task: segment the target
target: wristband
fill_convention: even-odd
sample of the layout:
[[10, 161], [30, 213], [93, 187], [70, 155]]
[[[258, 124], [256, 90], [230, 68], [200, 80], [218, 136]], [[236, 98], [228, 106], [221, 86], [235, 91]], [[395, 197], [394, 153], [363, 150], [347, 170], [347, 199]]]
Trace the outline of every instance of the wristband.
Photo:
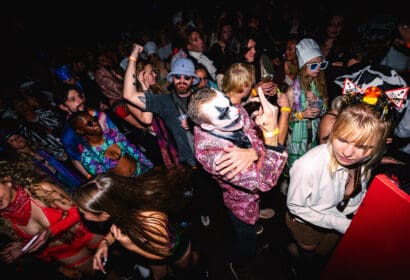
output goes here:
[[133, 56], [129, 56], [128, 58], [131, 62], [132, 61], [136, 62], [137, 60], [137, 58]]
[[291, 108], [289, 107], [282, 107], [281, 106], [280, 111], [291, 112]]
[[274, 129], [273, 131], [267, 132], [263, 131], [263, 134], [264, 138], [270, 138], [275, 136], [279, 134], [279, 128]]

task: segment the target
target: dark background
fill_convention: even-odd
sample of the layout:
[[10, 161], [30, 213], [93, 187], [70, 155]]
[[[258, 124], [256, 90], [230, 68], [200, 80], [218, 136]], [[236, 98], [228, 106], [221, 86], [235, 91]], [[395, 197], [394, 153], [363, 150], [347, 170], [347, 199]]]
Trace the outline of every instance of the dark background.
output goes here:
[[269, 9], [268, 2], [273, 8], [279, 2], [285, 2], [298, 7], [306, 15], [313, 18], [320, 17], [320, 5], [324, 5], [334, 10], [339, 10], [356, 19], [366, 18], [376, 13], [405, 14], [407, 10], [400, 1], [396, 0], [380, 3], [368, 0], [360, 1], [290, 0], [252, 0], [243, 3], [235, 0], [226, 0], [222, 1], [212, 0], [168, 0], [106, 1], [84, 1], [80, 2], [56, 1], [49, 4], [16, 2], [7, 4], [8, 8], [2, 7], [0, 11], [1, 56], [0, 61], [0, 88], [6, 88], [12, 86], [19, 82], [18, 75], [23, 72], [25, 67], [30, 67], [29, 62], [45, 59], [48, 53], [54, 50], [69, 46], [87, 48], [94, 48], [98, 42], [110, 42], [117, 41], [122, 32], [153, 29], [171, 21], [173, 14], [181, 10], [190, 9], [197, 11], [211, 22], [215, 22], [215, 15], [218, 15], [222, 7], [242, 7], [242, 11], [248, 11], [258, 3], [266, 4]]

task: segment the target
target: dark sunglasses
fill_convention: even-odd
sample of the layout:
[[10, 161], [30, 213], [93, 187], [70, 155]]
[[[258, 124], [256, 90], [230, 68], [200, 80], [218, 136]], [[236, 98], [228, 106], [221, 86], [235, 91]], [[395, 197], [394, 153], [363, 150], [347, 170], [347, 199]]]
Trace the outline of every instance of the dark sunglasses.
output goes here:
[[187, 81], [191, 80], [193, 78], [190, 76], [188, 76], [176, 74], [174, 76], [175, 79], [180, 80], [183, 76], [184, 78], [184, 80]]
[[93, 119], [92, 120], [88, 120], [86, 123], [87, 126], [89, 127], [93, 127], [93, 124], [98, 122], [98, 118], [97, 117], [93, 117]]
[[328, 61], [323, 61], [319, 63], [307, 63], [307, 67], [308, 66], [310, 71], [316, 71], [320, 66], [320, 70], [324, 70], [326, 69], [328, 65]]

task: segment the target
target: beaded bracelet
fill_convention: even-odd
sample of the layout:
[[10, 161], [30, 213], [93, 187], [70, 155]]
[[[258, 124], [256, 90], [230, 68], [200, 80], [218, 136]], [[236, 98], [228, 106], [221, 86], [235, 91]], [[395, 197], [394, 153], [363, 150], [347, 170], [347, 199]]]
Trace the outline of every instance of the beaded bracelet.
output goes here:
[[264, 138], [270, 138], [275, 136], [279, 134], [279, 128], [274, 129], [273, 131], [267, 132], [263, 131], [263, 134]]
[[132, 61], [136, 62], [137, 60], [137, 58], [133, 56], [129, 56], [128, 58], [131, 62]]

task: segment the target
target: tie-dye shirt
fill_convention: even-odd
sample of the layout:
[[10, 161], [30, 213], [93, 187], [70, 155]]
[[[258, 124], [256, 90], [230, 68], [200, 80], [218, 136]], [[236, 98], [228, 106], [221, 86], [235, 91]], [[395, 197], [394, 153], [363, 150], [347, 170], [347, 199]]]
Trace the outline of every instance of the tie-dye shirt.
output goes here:
[[83, 145], [82, 147], [81, 162], [85, 169], [92, 175], [99, 174], [117, 166], [119, 159], [113, 159], [105, 156], [107, 149], [114, 144], [117, 144], [121, 150], [121, 157], [127, 154], [132, 158], [136, 160], [136, 170], [133, 176], [137, 176], [151, 169], [153, 165], [139, 149], [134, 145], [120, 132], [116, 129], [110, 128], [106, 128], [103, 133], [104, 140], [103, 144], [97, 146]]

